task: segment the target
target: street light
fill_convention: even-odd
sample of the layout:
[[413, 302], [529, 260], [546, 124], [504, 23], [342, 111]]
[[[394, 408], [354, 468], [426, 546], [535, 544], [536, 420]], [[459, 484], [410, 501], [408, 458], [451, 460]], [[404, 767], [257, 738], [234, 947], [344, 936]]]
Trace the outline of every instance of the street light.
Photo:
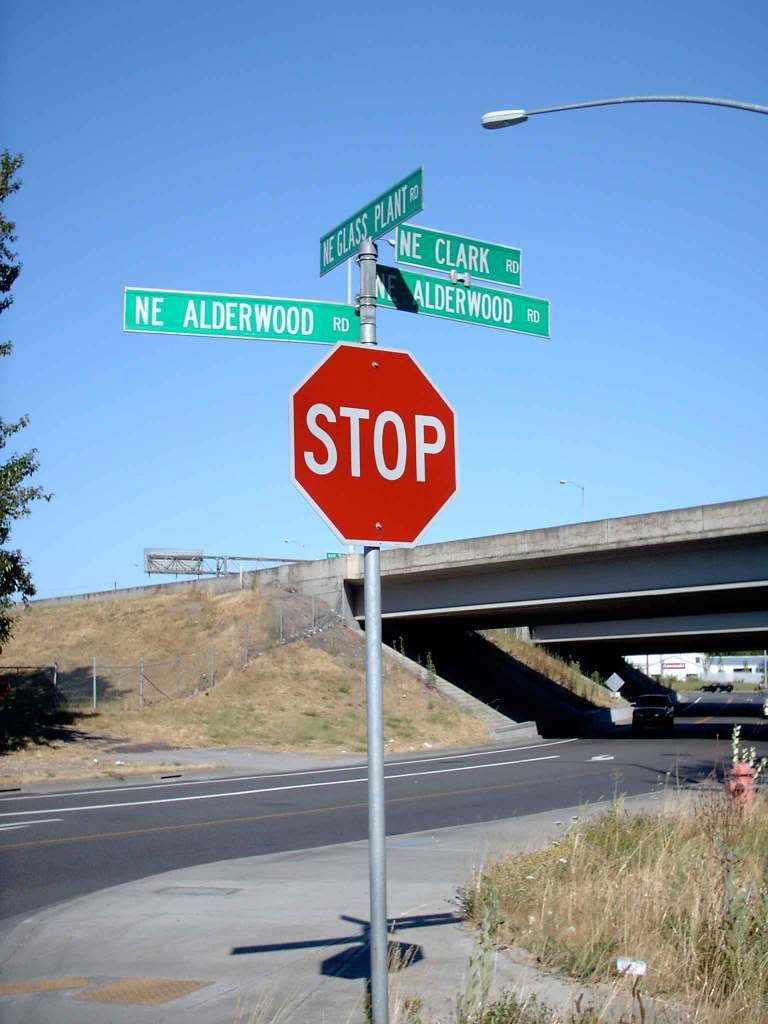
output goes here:
[[580, 489], [581, 493], [581, 516], [583, 522], [585, 519], [585, 487], [575, 481], [564, 479], [562, 479], [558, 482], [562, 485], [571, 485]]
[[[498, 129], [522, 124], [534, 115], [604, 106], [638, 103], [677, 103], [698, 104], [736, 109], [761, 114], [768, 114], [768, 107], [743, 101], [720, 98], [682, 95], [647, 95], [643, 96], [627, 96], [562, 105], [534, 110], [510, 109], [489, 112], [481, 116], [481, 125], [487, 129]], [[582, 509], [582, 520], [584, 520], [584, 487], [576, 482], [562, 479], [560, 485], [570, 484], [581, 489]]]
[[529, 117], [540, 114], [601, 106], [618, 105], [632, 103], [689, 103], [732, 108], [762, 114], [768, 114], [768, 107], [736, 100], [707, 97], [671, 95], [651, 95], [649, 96], [631, 96], [591, 101], [532, 110], [512, 109], [488, 112], [481, 117], [481, 124], [486, 129], [498, 129], [516, 125], [527, 121]]

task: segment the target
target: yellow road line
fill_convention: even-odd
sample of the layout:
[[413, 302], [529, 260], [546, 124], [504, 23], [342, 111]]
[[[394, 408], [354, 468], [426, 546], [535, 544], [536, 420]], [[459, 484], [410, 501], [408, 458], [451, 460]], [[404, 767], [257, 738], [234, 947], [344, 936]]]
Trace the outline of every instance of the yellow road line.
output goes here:
[[[28, 841], [0, 846], [0, 852], [71, 843], [121, 838], [150, 834], [190, 830], [226, 825], [322, 814], [337, 811], [357, 810], [368, 806], [367, 801], [294, 811], [274, 812], [260, 815], [222, 819], [201, 822], [151, 827], [114, 832], [89, 834], [67, 837]], [[398, 803], [447, 798], [474, 793], [481, 794], [486, 792], [512, 789], [531, 785], [531, 779], [479, 788], [466, 788], [443, 793], [399, 797], [387, 800], [387, 806]], [[611, 765], [614, 771], [617, 766]]]

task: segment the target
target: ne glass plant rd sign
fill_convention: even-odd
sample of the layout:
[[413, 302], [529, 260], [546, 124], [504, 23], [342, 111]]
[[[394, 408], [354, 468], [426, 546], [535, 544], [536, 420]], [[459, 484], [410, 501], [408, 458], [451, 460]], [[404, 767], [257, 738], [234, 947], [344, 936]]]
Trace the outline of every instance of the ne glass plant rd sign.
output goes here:
[[423, 169], [419, 168], [325, 234], [320, 241], [320, 276], [333, 269], [355, 253], [361, 241], [367, 238], [374, 239], [389, 231], [403, 221], [410, 218], [423, 209]]
[[162, 333], [251, 340], [317, 344], [354, 343], [359, 340], [359, 319], [353, 306], [340, 303], [310, 300], [218, 293], [206, 293], [126, 287], [124, 299], [124, 330], [132, 332]]
[[508, 285], [519, 286], [521, 282], [521, 249], [479, 240], [417, 225], [402, 225], [397, 228], [396, 245], [396, 258], [398, 262], [434, 270], [467, 274], [472, 277]]
[[377, 269], [377, 305], [414, 313], [421, 313], [499, 329], [529, 334], [543, 338], [549, 338], [549, 300], [473, 285], [455, 284], [447, 280], [379, 265]]

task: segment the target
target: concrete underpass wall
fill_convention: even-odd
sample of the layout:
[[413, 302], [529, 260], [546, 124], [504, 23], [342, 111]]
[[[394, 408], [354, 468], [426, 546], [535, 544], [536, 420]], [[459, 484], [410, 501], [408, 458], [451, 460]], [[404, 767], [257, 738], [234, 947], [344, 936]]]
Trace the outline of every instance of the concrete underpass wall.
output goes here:
[[516, 659], [473, 631], [444, 625], [409, 624], [402, 621], [385, 621], [382, 628], [385, 642], [421, 664], [433, 664], [437, 674], [512, 720], [534, 722], [541, 736], [558, 736], [597, 731], [611, 727], [611, 709], [597, 709], [588, 701], [572, 693]]

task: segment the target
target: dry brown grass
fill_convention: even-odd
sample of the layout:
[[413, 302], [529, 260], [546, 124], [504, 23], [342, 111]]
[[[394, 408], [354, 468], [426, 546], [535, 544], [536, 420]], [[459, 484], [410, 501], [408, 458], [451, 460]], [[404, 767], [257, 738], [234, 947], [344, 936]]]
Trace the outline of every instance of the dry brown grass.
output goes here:
[[622, 698], [614, 696], [610, 690], [582, 674], [578, 664], [565, 661], [534, 644], [518, 639], [507, 629], [483, 631], [483, 635], [490, 641], [526, 665], [593, 704], [602, 707], [615, 707], [625, 703]]
[[172, 755], [165, 761], [150, 759], [125, 761], [112, 742], [82, 739], [75, 742], [53, 742], [49, 744], [33, 746], [4, 755], [0, 759], [0, 776], [3, 788], [26, 786], [42, 782], [84, 780], [88, 779], [121, 780], [136, 776], [182, 772], [211, 771], [223, 767], [220, 763], [202, 756], [194, 763], [174, 761]]
[[[312, 623], [311, 601], [285, 591], [240, 591], [218, 596], [196, 591], [157, 596], [31, 607], [19, 614], [15, 637], [0, 657], [0, 665], [43, 665], [58, 662], [60, 686], [70, 696], [69, 707], [78, 711], [75, 729], [92, 735], [170, 747], [251, 746], [279, 751], [361, 752], [365, 750], [364, 640], [360, 633], [337, 623], [309, 637], [280, 645], [280, 622], [287, 637]], [[388, 751], [480, 744], [488, 740], [487, 727], [385, 656], [385, 738]], [[105, 752], [116, 760], [120, 754], [92, 739], [87, 751], [80, 740], [3, 756], [3, 775], [13, 772], [14, 758], [26, 758], [28, 771], [42, 761], [50, 772], [50, 755], [61, 749], [62, 768], [68, 772]], [[146, 663], [145, 708], [137, 708], [137, 662], [142, 654]], [[90, 709], [91, 658], [97, 657], [99, 699], [95, 715]], [[77, 767], [74, 751], [79, 749], [82, 764]], [[316, 607], [318, 622], [324, 613]]]
[[768, 1014], [768, 807], [763, 797], [750, 817], [739, 813], [718, 792], [675, 814], [626, 813], [618, 806], [600, 818], [574, 827], [561, 841], [537, 852], [510, 855], [488, 864], [462, 893], [463, 906], [477, 923], [492, 917], [498, 943], [523, 946], [547, 965], [589, 982], [614, 978], [616, 957], [624, 954], [647, 962], [646, 991], [690, 1007], [693, 1019], [702, 1022], [763, 1024]]
[[[213, 688], [144, 710], [104, 711], [92, 723], [101, 731], [119, 731], [121, 735], [147, 743], [164, 742], [183, 747], [230, 746], [257, 746], [264, 749], [348, 752], [365, 751], [365, 704], [362, 638], [339, 626], [320, 637], [275, 648], [219, 679]], [[393, 750], [413, 749], [427, 743], [437, 746], [478, 744], [487, 739], [487, 731], [480, 722], [453, 706], [400, 667], [385, 663], [384, 699], [386, 748]]]
[[67, 603], [47, 606], [31, 605], [17, 613], [14, 636], [0, 655], [0, 665], [59, 665], [60, 685], [74, 703], [87, 703], [91, 694], [92, 662], [96, 658], [99, 696], [136, 705], [139, 658], [145, 658], [145, 702], [164, 699], [163, 694], [178, 696], [210, 684], [210, 675], [225, 674], [277, 640], [281, 608], [286, 634], [311, 621], [311, 611], [299, 597], [278, 591], [269, 599], [257, 591], [240, 591], [216, 596], [199, 590], [139, 597]]

